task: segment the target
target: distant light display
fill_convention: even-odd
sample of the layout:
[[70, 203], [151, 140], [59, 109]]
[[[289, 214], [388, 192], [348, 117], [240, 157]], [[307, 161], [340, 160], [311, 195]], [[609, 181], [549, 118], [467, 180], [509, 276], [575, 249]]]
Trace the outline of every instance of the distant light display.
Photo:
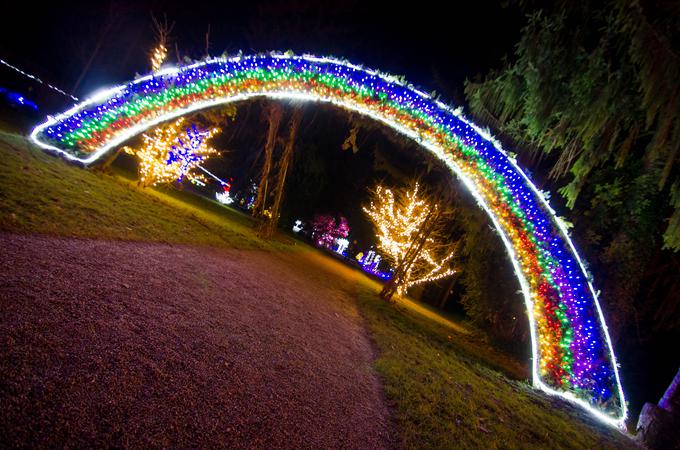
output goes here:
[[386, 271], [381, 271], [380, 269], [382, 261], [382, 257], [371, 248], [365, 255], [361, 252], [356, 255], [356, 258], [363, 270], [384, 280], [388, 280], [392, 277], [393, 269]]
[[222, 191], [215, 192], [215, 197], [217, 201], [223, 204], [229, 205], [235, 202], [231, 195], [231, 178], [229, 182], [228, 182], [217, 179], [222, 185]]
[[28, 108], [38, 112], [38, 106], [32, 101], [27, 98], [23, 95], [19, 93], [0, 87], [0, 94], [5, 97], [10, 104], [14, 105]]
[[336, 239], [335, 243], [337, 246], [335, 250], [336, 252], [337, 253], [344, 256], [349, 244], [349, 240], [345, 238], [339, 238], [337, 239]]
[[215, 197], [218, 202], [220, 203], [229, 205], [233, 203], [234, 199], [231, 197], [229, 192], [224, 192], [226, 191], [220, 192], [219, 191], [215, 193]]
[[528, 312], [532, 340], [534, 385], [546, 391], [580, 403], [608, 423], [622, 424], [628, 414], [616, 361], [602, 312], [588, 275], [565, 229], [543, 195], [510, 156], [488, 132], [482, 130], [455, 110], [395, 77], [332, 58], [269, 54], [209, 60], [180, 68], [164, 69], [130, 83], [104, 92], [37, 127], [32, 134], [33, 141], [44, 148], [62, 154], [69, 159], [89, 165], [130, 138], [158, 124], [200, 109], [261, 96], [275, 98], [326, 102], [373, 118], [414, 140], [444, 162], [472, 194], [487, 213], [505, 245], [520, 284]]
[[345, 238], [349, 235], [350, 228], [346, 219], [341, 216], [337, 220], [333, 215], [323, 214], [317, 214], [310, 223], [313, 241], [317, 246], [331, 249], [338, 239]]
[[376, 272], [381, 261], [381, 256], [371, 249], [369, 250], [364, 258], [360, 260], [361, 263], [364, 268], [365, 269], [371, 272]]

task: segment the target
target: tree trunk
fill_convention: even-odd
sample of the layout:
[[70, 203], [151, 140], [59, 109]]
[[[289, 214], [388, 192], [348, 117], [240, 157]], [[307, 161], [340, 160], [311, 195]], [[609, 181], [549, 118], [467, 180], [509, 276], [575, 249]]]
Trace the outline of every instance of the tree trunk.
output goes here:
[[273, 154], [279, 127], [282, 115], [282, 109], [280, 105], [276, 104], [272, 104], [268, 110], [267, 115], [269, 126], [266, 143], [264, 149], [264, 160], [258, 187], [257, 196], [253, 206], [253, 215], [256, 217], [263, 217], [266, 207], [269, 181], [272, 165]]
[[680, 369], [657, 405], [650, 403], [645, 403], [638, 420], [636, 437], [648, 448], [653, 449], [657, 449], [676, 448], [680, 447], [680, 441], [677, 431], [680, 426]]
[[120, 147], [114, 152], [109, 153], [104, 159], [99, 162], [95, 168], [95, 170], [106, 173], [113, 162], [119, 156], [123, 149], [124, 148]]
[[275, 197], [271, 209], [271, 217], [266, 221], [261, 233], [264, 237], [269, 238], [273, 235], [279, 220], [280, 210], [288, 170], [293, 160], [293, 155], [294, 145], [302, 116], [302, 111], [300, 107], [296, 107], [293, 112], [290, 123], [288, 139], [284, 147], [284, 150], [278, 165], [278, 172], [276, 176], [276, 185], [274, 189]]
[[428, 215], [413, 240], [403, 260], [395, 269], [393, 276], [384, 286], [380, 293], [380, 297], [387, 301], [391, 301], [392, 297], [399, 289], [402, 286], [408, 282], [407, 274], [411, 270], [412, 266], [434, 228], [439, 217], [439, 209], [436, 210], [436, 217], [432, 217], [435, 213], [435, 208], [430, 208]]

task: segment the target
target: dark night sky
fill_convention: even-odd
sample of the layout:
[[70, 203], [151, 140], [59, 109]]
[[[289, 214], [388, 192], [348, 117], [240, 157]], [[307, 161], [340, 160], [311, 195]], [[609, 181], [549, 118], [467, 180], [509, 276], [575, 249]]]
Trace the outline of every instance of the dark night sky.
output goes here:
[[[88, 59], [96, 52], [91, 68], [74, 94], [83, 98], [95, 90], [132, 79], [135, 72], [143, 73], [148, 70], [148, 52], [154, 41], [150, 15], [161, 17], [166, 14], [169, 22], [176, 22], [172, 35], [182, 55], [200, 58], [205, 52], [205, 34], [210, 25], [210, 54], [279, 50], [288, 50], [343, 57], [364, 65], [400, 75], [429, 91], [436, 90], [454, 104], [462, 104], [462, 84], [464, 80], [500, 66], [503, 56], [511, 54], [524, 19], [518, 8], [504, 8], [494, 1], [457, 2], [455, 8], [442, 9], [442, 3], [415, 2], [409, 7], [394, 8], [395, 2], [384, 4], [353, 0], [342, 2], [322, 2], [310, 0], [292, 0], [276, 2], [172, 2], [148, 1], [94, 2], [40, 6], [33, 2], [14, 2], [2, 12], [15, 20], [0, 30], [0, 57], [70, 92]], [[0, 83], [6, 79], [8, 70], [0, 66]], [[169, 57], [175, 59], [173, 43]]]

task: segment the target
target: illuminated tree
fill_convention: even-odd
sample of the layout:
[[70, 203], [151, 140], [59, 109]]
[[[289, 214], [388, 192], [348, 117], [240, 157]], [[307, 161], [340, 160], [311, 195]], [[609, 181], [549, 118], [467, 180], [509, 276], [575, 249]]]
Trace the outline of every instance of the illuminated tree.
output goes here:
[[386, 283], [380, 295], [388, 301], [395, 294], [404, 295], [409, 287], [450, 276], [456, 272], [451, 266], [451, 261], [454, 255], [453, 246], [447, 242], [443, 224], [448, 212], [419, 192], [419, 186], [416, 182], [412, 189], [395, 191], [378, 185], [374, 191], [369, 206], [362, 208], [373, 222], [378, 240], [378, 246], [395, 268], [392, 278]]
[[160, 22], [154, 18], [152, 18], [154, 32], [156, 36], [157, 44], [151, 52], [150, 57], [151, 68], [153, 72], [158, 71], [165, 60], [168, 53], [167, 45], [168, 37], [174, 26], [174, 21], [172, 25], [168, 25], [166, 17], [163, 22]]
[[323, 214], [325, 215], [316, 215], [311, 223], [312, 235], [315, 243], [319, 246], [331, 249], [338, 239], [347, 237], [349, 233], [350, 229], [346, 218], [341, 216], [338, 221], [331, 215]]
[[124, 147], [125, 152], [137, 156], [140, 160], [139, 167], [140, 183], [144, 186], [151, 186], [176, 181], [182, 181], [185, 176], [192, 181], [205, 181], [204, 175], [196, 170], [205, 170], [199, 165], [212, 155], [217, 155], [218, 151], [208, 145], [208, 140], [220, 130], [216, 127], [206, 131], [199, 130], [195, 124], [184, 128], [184, 118], [180, 118], [175, 122], [157, 127], [150, 132], [142, 135], [142, 145], [138, 148]]

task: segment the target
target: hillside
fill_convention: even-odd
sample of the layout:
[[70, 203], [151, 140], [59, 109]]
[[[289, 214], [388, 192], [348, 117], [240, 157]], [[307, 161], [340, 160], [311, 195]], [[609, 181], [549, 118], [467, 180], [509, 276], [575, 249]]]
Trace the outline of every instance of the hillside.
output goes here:
[[[600, 424], [582, 410], [533, 390], [527, 382], [526, 362], [518, 362], [488, 345], [476, 331], [415, 302], [403, 301], [391, 306], [378, 299], [376, 282], [316, 250], [285, 237], [269, 244], [255, 237], [250, 217], [179, 191], [142, 189], [123, 177], [74, 167], [33, 147], [21, 136], [4, 132], [0, 136], [0, 197], [2, 261], [0, 340], [8, 344], [0, 355], [4, 389], [0, 390], [0, 403], [10, 412], [0, 425], [0, 437], [22, 436], [37, 445], [70, 446], [89, 441], [126, 445], [126, 434], [138, 445], [187, 446], [194, 435], [204, 437], [203, 444], [228, 443], [241, 446], [302, 445], [300, 437], [309, 432], [311, 446], [373, 446], [495, 448], [634, 448], [629, 437]], [[348, 424], [365, 427], [367, 440], [362, 441], [349, 432]], [[223, 365], [241, 370], [237, 383]], [[89, 274], [86, 285], [66, 281]], [[254, 427], [266, 435], [261, 440], [247, 430]], [[82, 435], [71, 429], [75, 421], [81, 425]], [[143, 406], [146, 416], [129, 415]], [[53, 430], [52, 439], [39, 429]], [[223, 409], [229, 413], [205, 415]], [[235, 424], [236, 416], [249, 418]]]

